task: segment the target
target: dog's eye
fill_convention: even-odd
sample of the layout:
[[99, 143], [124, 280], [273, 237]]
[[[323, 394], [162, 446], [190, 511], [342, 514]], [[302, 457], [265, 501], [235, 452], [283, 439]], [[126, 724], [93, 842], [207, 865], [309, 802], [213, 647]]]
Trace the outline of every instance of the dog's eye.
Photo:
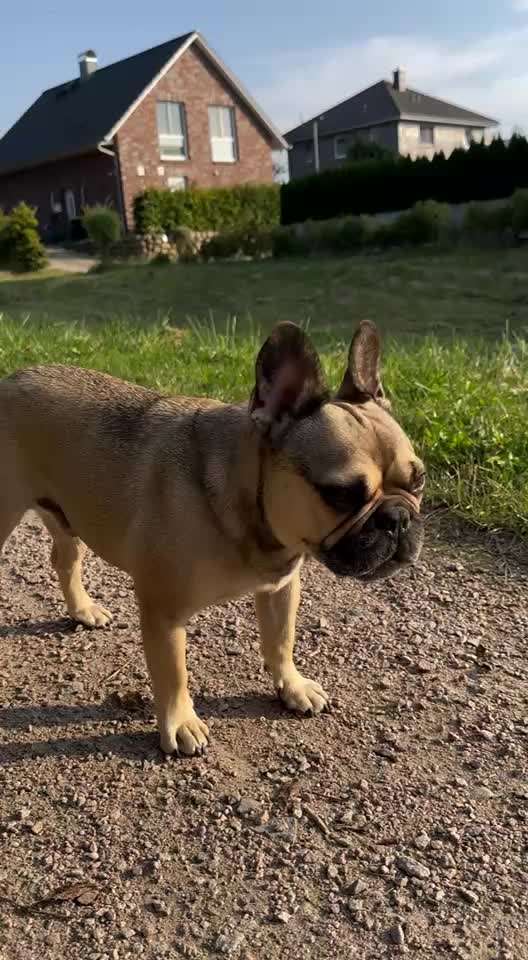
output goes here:
[[360, 477], [351, 483], [347, 484], [315, 484], [317, 491], [325, 503], [338, 513], [342, 513], [355, 512], [361, 509], [369, 499], [367, 484], [364, 478]]

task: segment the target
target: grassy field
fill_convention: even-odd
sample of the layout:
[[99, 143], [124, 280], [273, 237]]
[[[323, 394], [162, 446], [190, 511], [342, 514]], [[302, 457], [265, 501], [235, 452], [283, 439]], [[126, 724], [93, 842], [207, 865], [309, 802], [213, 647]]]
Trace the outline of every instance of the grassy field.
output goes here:
[[266, 261], [184, 266], [129, 266], [98, 274], [36, 277], [21, 279], [4, 277], [0, 283], [0, 313], [71, 323], [119, 318], [158, 323], [164, 317], [177, 326], [184, 326], [191, 318], [210, 321], [211, 316], [222, 329], [227, 318], [237, 316], [239, 327], [246, 327], [250, 316], [255, 327], [265, 331], [277, 320], [309, 321], [312, 329], [344, 335], [361, 318], [373, 318], [385, 332], [401, 339], [432, 334], [440, 338], [465, 337], [497, 338], [506, 333], [528, 336], [528, 252], [521, 250], [439, 253], [429, 251], [337, 259]]
[[[458, 340], [443, 343], [436, 338], [424, 338], [419, 342], [400, 343], [395, 340], [388, 342], [384, 367], [384, 380], [393, 400], [395, 412], [426, 461], [429, 475], [428, 494], [430, 502], [445, 504], [458, 514], [487, 528], [503, 528], [528, 536], [528, 340], [502, 338], [498, 343]], [[165, 391], [214, 396], [226, 400], [244, 400], [249, 394], [253, 379], [254, 360], [261, 338], [228, 327], [223, 334], [202, 324], [183, 331], [166, 324], [135, 325], [118, 319], [104, 324], [69, 325], [32, 320], [24, 322], [5, 318], [0, 323], [0, 376], [22, 365], [56, 361], [96, 368]], [[337, 385], [343, 374], [347, 345], [329, 330], [315, 334], [330, 383]]]

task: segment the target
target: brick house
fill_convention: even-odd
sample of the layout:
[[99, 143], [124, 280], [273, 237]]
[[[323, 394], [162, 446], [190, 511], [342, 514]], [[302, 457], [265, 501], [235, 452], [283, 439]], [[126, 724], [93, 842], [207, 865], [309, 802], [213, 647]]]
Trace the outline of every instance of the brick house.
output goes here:
[[304, 177], [314, 172], [338, 168], [346, 163], [348, 150], [358, 141], [375, 143], [401, 155], [430, 157], [442, 150], [447, 157], [456, 147], [467, 148], [473, 139], [488, 139], [489, 128], [497, 126], [497, 121], [485, 116], [408, 88], [405, 71], [399, 69], [394, 72], [392, 83], [384, 80], [345, 100], [289, 131], [285, 136], [291, 146], [289, 154], [290, 178]]
[[79, 77], [44, 92], [0, 141], [0, 208], [9, 209], [22, 200], [36, 207], [42, 234], [56, 240], [68, 235], [83, 206], [104, 203], [112, 204], [120, 213], [127, 229], [133, 228], [132, 206], [135, 195], [148, 187], [178, 189], [189, 187], [225, 186], [249, 182], [270, 182], [272, 178], [272, 150], [286, 148], [285, 140], [249, 94], [198, 32], [193, 32], [98, 70], [96, 54], [90, 50], [79, 56]]

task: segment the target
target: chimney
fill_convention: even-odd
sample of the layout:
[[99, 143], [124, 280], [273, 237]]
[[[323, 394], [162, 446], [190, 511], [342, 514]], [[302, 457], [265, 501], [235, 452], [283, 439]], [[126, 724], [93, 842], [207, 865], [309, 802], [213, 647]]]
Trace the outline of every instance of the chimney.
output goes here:
[[397, 68], [393, 74], [393, 86], [396, 91], [403, 92], [407, 89], [407, 80], [406, 71], [401, 68]]
[[90, 49], [78, 55], [79, 69], [81, 81], [86, 81], [97, 69], [98, 62], [96, 53]]

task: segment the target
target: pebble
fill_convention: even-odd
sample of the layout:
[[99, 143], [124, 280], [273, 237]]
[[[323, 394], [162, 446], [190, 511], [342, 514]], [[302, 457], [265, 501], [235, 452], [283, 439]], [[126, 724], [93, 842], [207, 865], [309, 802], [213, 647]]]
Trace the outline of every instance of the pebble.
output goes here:
[[237, 807], [238, 814], [242, 816], [249, 816], [260, 817], [262, 814], [262, 808], [261, 804], [251, 798], [242, 798]]
[[396, 858], [396, 866], [404, 873], [408, 876], [418, 878], [424, 880], [430, 878], [430, 869], [426, 866], [408, 857], [402, 856]]
[[423, 850], [428, 849], [431, 843], [431, 839], [426, 832], [422, 832], [415, 840], [415, 845], [418, 849]]
[[479, 799], [485, 800], [489, 800], [493, 798], [494, 794], [492, 790], [485, 786], [479, 786], [475, 792], [475, 796]]
[[402, 947], [405, 943], [405, 934], [403, 928], [400, 924], [396, 924], [387, 931], [387, 938], [394, 944]]
[[215, 950], [219, 953], [228, 955], [240, 949], [244, 940], [244, 936], [241, 932], [231, 934], [225, 933], [218, 936], [215, 943]]
[[148, 898], [145, 903], [148, 909], [149, 909], [154, 913], [159, 916], [166, 917], [170, 916], [170, 911], [167, 905], [161, 900], [157, 898]]
[[470, 904], [474, 905], [479, 902], [479, 897], [477, 893], [469, 889], [465, 888], [459, 888], [458, 891], [460, 897]]
[[358, 897], [362, 893], [367, 890], [368, 885], [363, 878], [359, 877], [350, 885], [349, 890], [352, 896]]

